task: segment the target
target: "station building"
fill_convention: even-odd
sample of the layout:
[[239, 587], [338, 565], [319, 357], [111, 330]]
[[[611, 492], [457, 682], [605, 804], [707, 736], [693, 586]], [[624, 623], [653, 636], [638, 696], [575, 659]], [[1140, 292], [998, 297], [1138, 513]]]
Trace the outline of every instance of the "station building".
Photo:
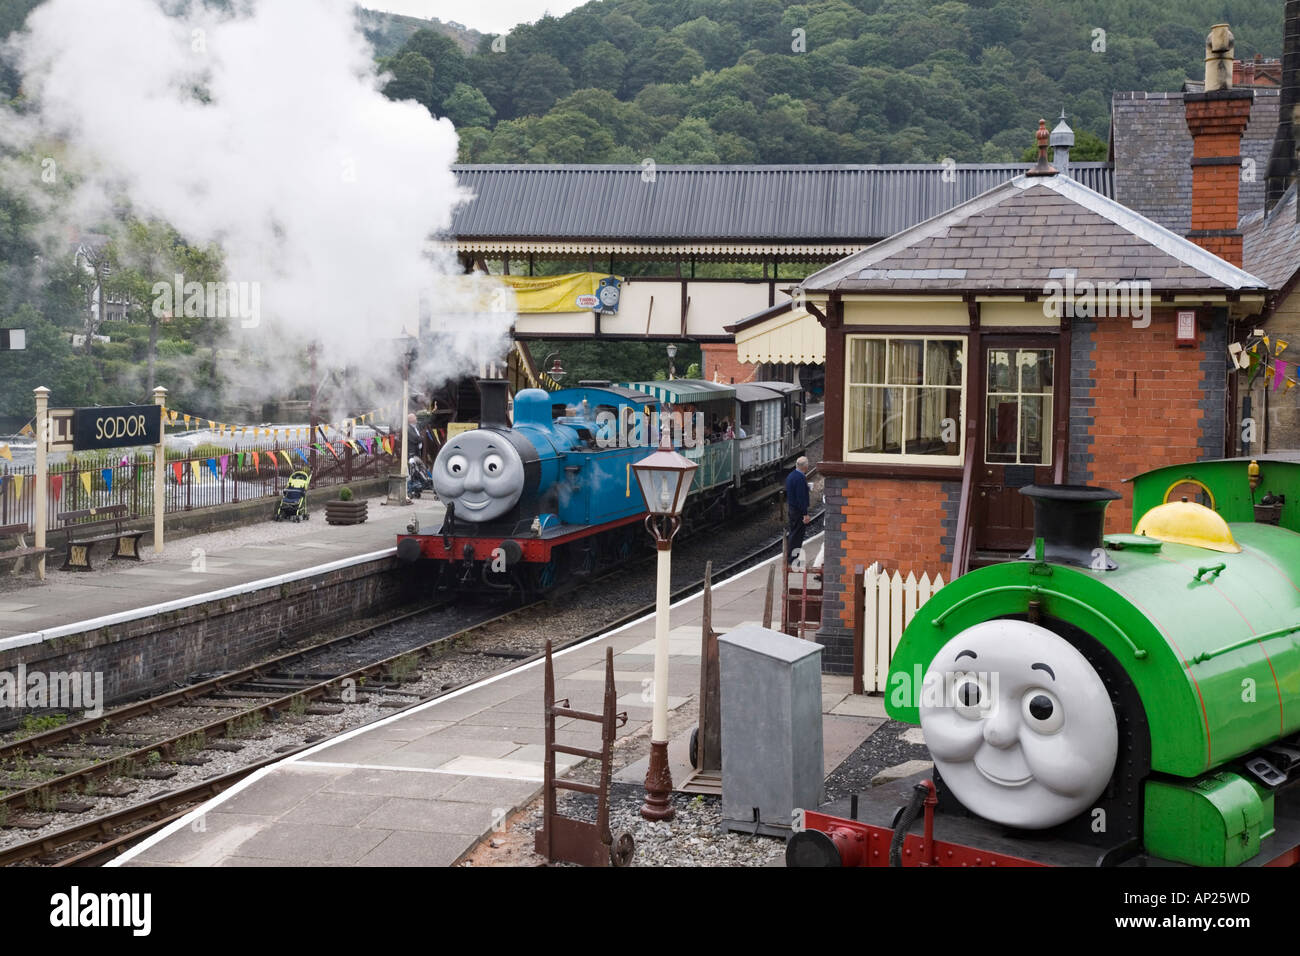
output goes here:
[[1242, 138], [1254, 99], [1252, 89], [1224, 88], [1182, 94], [1180, 103], [1190, 140], [1190, 212], [1182, 234], [1061, 174], [1046, 158], [1047, 130], [1039, 127], [1040, 162], [1010, 181], [806, 278], [798, 291], [826, 330], [826, 576], [821, 640], [827, 670], [848, 671], [852, 663], [852, 586], [854, 570], [879, 561], [884, 569], [954, 578], [973, 566], [1019, 556], [1032, 538], [1032, 506], [1017, 490], [1029, 484], [1062, 483], [1104, 485], [1125, 495], [1108, 509], [1107, 531], [1130, 531], [1133, 496], [1124, 479], [1161, 465], [1224, 456], [1236, 447], [1239, 377], [1230, 373], [1228, 345], [1249, 334], [1278, 300], [1275, 273], [1266, 280], [1246, 270], [1238, 188]]

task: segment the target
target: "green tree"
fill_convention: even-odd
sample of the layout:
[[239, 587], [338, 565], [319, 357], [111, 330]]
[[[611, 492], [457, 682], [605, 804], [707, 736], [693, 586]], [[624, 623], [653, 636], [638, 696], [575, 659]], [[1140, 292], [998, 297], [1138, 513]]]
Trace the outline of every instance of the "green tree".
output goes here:
[[481, 91], [465, 83], [458, 83], [443, 104], [443, 112], [458, 129], [469, 127], [488, 127], [495, 115], [495, 111], [486, 97]]
[[433, 68], [425, 58], [418, 53], [408, 52], [397, 56], [388, 67], [391, 78], [384, 87], [383, 92], [390, 100], [414, 100], [432, 110], [433, 79], [434, 75]]

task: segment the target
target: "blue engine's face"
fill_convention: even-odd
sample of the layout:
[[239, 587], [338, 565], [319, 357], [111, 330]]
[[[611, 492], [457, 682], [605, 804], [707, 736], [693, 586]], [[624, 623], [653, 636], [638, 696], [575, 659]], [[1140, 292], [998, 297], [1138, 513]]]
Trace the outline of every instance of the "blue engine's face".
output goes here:
[[454, 504], [457, 519], [477, 523], [485, 523], [502, 517], [519, 501], [525, 484], [525, 469], [520, 454], [510, 442], [493, 430], [479, 429], [460, 434], [446, 444], [437, 456], [432, 473], [434, 489], [440, 500], [447, 504]]

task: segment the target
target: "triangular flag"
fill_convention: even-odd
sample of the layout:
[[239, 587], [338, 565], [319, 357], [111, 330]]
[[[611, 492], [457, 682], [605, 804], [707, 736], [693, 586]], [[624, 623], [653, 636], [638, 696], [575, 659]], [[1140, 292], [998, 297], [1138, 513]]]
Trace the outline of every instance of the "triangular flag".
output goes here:
[[189, 428], [191, 419], [191, 417], [188, 413], [183, 416], [184, 425], [185, 423], [186, 428]]
[[21, 474], [15, 474], [12, 476], [14, 484], [14, 496], [15, 500], [21, 499], [25, 480], [25, 476]]
[[169, 417], [170, 423], [174, 425], [176, 423], [178, 416], [178, 412], [174, 410], [169, 410]]
[[220, 457], [219, 462], [220, 473], [221, 477], [224, 477], [228, 469], [230, 455], [227, 454]]
[[30, 421], [20, 429], [19, 434], [25, 437], [34, 438], [35, 436], [35, 432]]
[[1262, 335], [1262, 340], [1263, 344], [1267, 347], [1271, 345], [1270, 340], [1267, 334]]
[[239, 452], [237, 459], [237, 467], [242, 468], [244, 465], [246, 458], [246, 452]]
[[331, 441], [330, 443], [326, 443], [325, 448], [330, 452], [333, 457], [337, 460], [339, 459], [339, 455], [335, 450]]
[[1275, 339], [1275, 355], [1279, 355], [1287, 349], [1289, 343], [1285, 340], [1279, 339]]
[[194, 478], [196, 482], [201, 480], [200, 466], [199, 461], [196, 459], [191, 461], [191, 467]]
[[1276, 370], [1276, 374], [1273, 380], [1273, 389], [1276, 391], [1286, 376], [1287, 362], [1279, 358], [1275, 360]]
[[0, 444], [0, 456], [10, 461], [13, 460], [12, 454], [8, 445], [9, 444]]
[[107, 491], [111, 493], [113, 482], [113, 472], [112, 468], [105, 468], [100, 471]]
[[304, 449], [300, 448], [295, 451], [304, 462], [310, 465], [310, 460], [309, 456], [305, 453]]
[[212, 420], [208, 420], [208, 424], [210, 429], [215, 429], [216, 425]]
[[251, 454], [254, 469], [260, 476], [259, 454], [257, 451], [253, 451]]
[[292, 461], [289, 455], [286, 450], [281, 450], [280, 453], [283, 457], [287, 464], [292, 468]]
[[219, 477], [218, 472], [217, 462], [215, 458], [209, 458], [206, 462], [208, 468], [215, 479]]
[[1284, 391], [1288, 391], [1298, 383], [1294, 380], [1288, 379], [1285, 387]]
[[51, 477], [51, 488], [53, 500], [57, 503], [61, 498], [62, 489], [64, 480], [62, 475], [55, 475]]
[[81, 484], [87, 495], [91, 495], [91, 477], [89, 472], [84, 472], [84, 471], [79, 474]]
[[179, 484], [183, 483], [183, 463], [179, 461], [172, 463], [172, 467], [177, 483]]

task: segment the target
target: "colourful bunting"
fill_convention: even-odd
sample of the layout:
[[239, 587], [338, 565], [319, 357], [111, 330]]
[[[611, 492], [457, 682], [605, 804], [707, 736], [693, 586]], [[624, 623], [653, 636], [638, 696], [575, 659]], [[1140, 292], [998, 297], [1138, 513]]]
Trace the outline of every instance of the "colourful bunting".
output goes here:
[[0, 444], [0, 456], [12, 462], [13, 457], [8, 444]]
[[1276, 391], [1286, 376], [1287, 362], [1278, 358], [1275, 361], [1276, 372], [1273, 381], [1273, 390]]
[[194, 480], [197, 482], [201, 480], [201, 475], [199, 461], [197, 460], [191, 460], [191, 468]]
[[281, 450], [280, 453], [283, 457], [286, 463], [292, 468], [292, 461], [287, 451]]
[[254, 450], [251, 454], [253, 466], [256, 472], [260, 475], [259, 453]]
[[1275, 339], [1275, 355], [1279, 355], [1287, 349], [1289, 343], [1285, 340], [1279, 339]]
[[296, 454], [301, 457], [304, 462], [310, 465], [310, 457], [306, 454], [304, 449], [300, 448], [296, 450]]
[[178, 485], [183, 483], [183, 463], [178, 461], [172, 464], [172, 468]]
[[25, 480], [25, 476], [19, 474], [15, 474], [11, 476], [14, 488], [14, 500], [17, 501], [21, 499]]
[[216, 480], [219, 476], [216, 458], [209, 458], [206, 462], [208, 468]]
[[111, 493], [113, 482], [113, 472], [112, 468], [105, 468], [100, 471], [107, 491]]
[[64, 480], [62, 475], [55, 475], [50, 478], [51, 484], [51, 490], [53, 499], [57, 504], [61, 499], [62, 489]]
[[228, 469], [230, 455], [227, 454], [220, 457], [219, 462], [220, 474], [223, 479]]
[[91, 488], [92, 486], [90, 472], [79, 472], [80, 483], [88, 496], [91, 494]]

